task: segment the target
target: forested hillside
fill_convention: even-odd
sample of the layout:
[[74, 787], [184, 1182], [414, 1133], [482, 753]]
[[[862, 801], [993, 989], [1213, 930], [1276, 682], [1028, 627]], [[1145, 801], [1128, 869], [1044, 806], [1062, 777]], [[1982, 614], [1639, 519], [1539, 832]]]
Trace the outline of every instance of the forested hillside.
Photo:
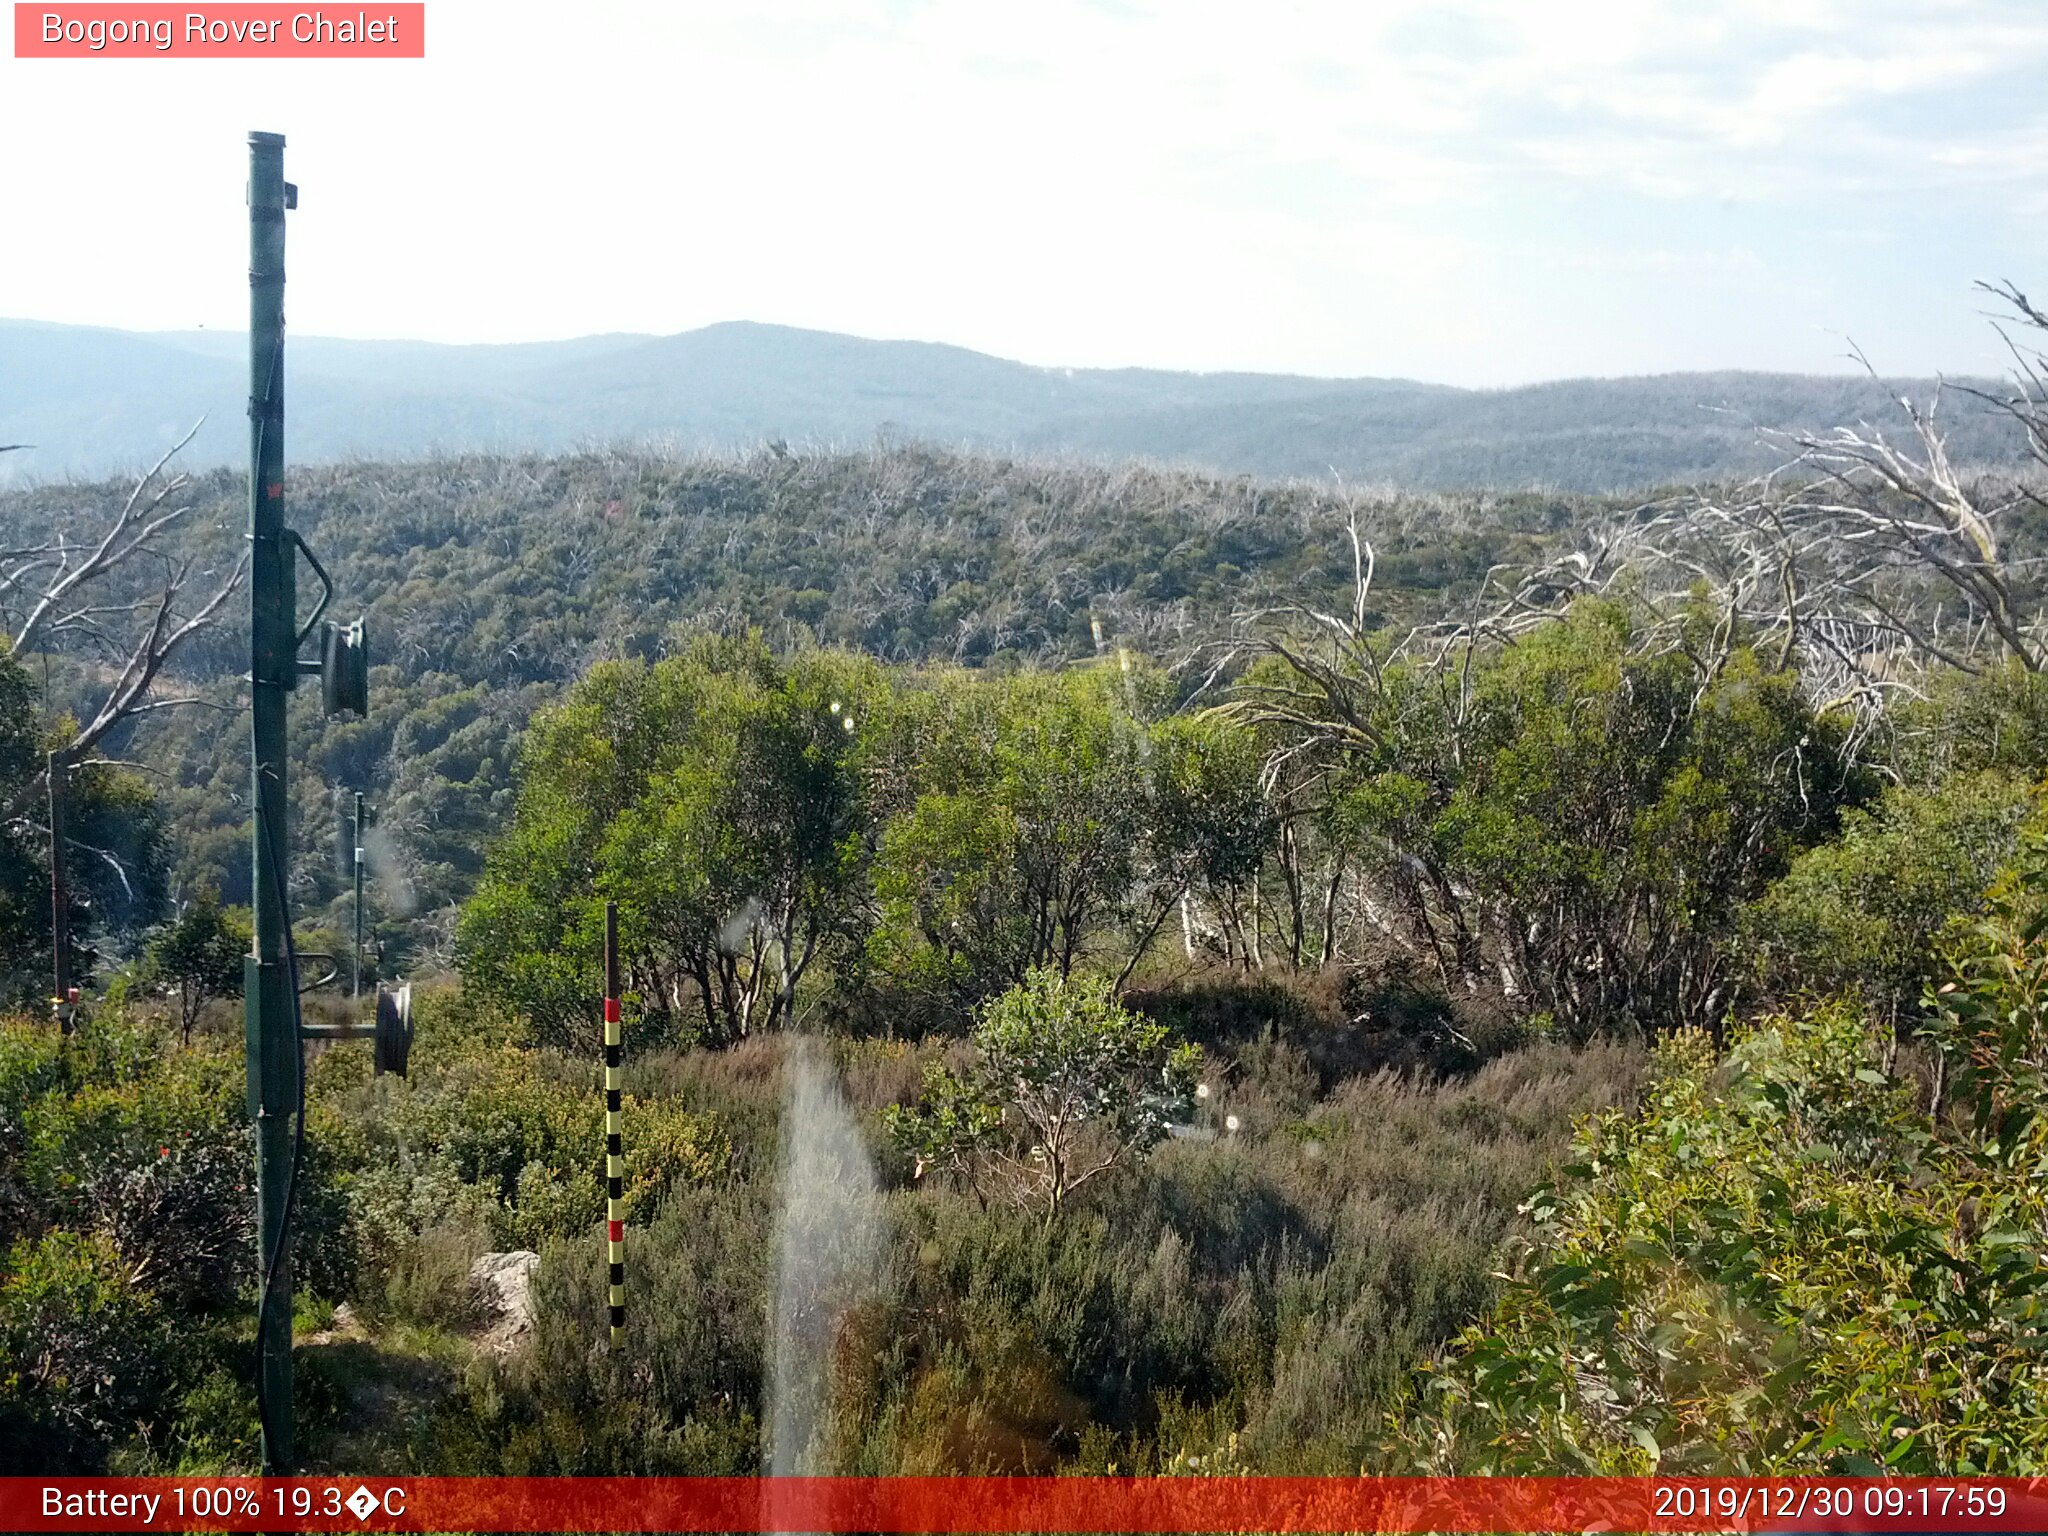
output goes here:
[[[1302, 476], [1420, 489], [1622, 491], [1750, 476], [1773, 464], [1759, 429], [1807, 430], [1891, 416], [1902, 393], [1926, 405], [1936, 394], [1935, 380], [1726, 372], [1564, 381], [1504, 389], [1460, 389], [1409, 380], [1037, 367], [936, 344], [874, 340], [771, 325], [728, 323], [668, 337], [624, 335], [497, 347], [293, 337], [286, 362], [293, 414], [290, 457], [305, 462], [483, 452], [514, 455], [630, 444], [733, 453], [773, 440], [815, 449], [907, 440], [985, 451], [1146, 460], [1269, 477]], [[247, 339], [216, 332], [143, 334], [0, 321], [0, 440], [37, 446], [0, 463], [0, 475], [74, 478], [139, 467], [204, 417], [188, 461], [204, 468], [241, 459]], [[1994, 409], [1951, 386], [1944, 409], [1959, 460], [2008, 466], [2022, 455]]]
[[[1956, 469], [1938, 424], [1909, 412], [1895, 433], [1814, 433], [1784, 475], [1653, 499], [1406, 495], [933, 452], [456, 459], [294, 471], [291, 516], [373, 628], [370, 716], [322, 722], [314, 689], [296, 694], [293, 904], [308, 959], [348, 914], [331, 845], [334, 796], [363, 786], [377, 811], [374, 971], [421, 980], [420, 1031], [403, 1079], [329, 1039], [307, 1049], [294, 1282], [302, 1460], [311, 1468], [466, 1473], [1605, 1471], [2039, 1473], [2048, 1447], [2038, 1356], [2047, 1286], [2048, 656], [2040, 480]], [[41, 487], [0, 501], [16, 600], [137, 527], [149, 552], [30, 609], [0, 657], [0, 894], [16, 1012], [0, 1020], [0, 1425], [6, 1469], [245, 1470], [255, 1457], [250, 1173], [238, 1011], [248, 758], [237, 626], [197, 622], [232, 589], [243, 519], [234, 475], [182, 484]], [[37, 777], [49, 742], [74, 747], [87, 1003], [64, 1030], [35, 1004], [48, 937]], [[621, 1148], [608, 1151], [597, 1013], [607, 904], [616, 904], [622, 978]], [[87, 717], [156, 655], [163, 703], [96, 737]], [[2048, 397], [2022, 389], [2007, 417], [2048, 470]], [[622, 1201], [623, 1280], [608, 1273], [607, 1200]], [[172, 654], [148, 648], [181, 617], [198, 625]], [[605, 1348], [617, 1282], [625, 1347]]]
[[[334, 796], [365, 790], [377, 822], [378, 911], [399, 943], [415, 916], [439, 918], [410, 938], [445, 942], [451, 907], [472, 889], [487, 845], [509, 813], [519, 735], [535, 710], [604, 657], [661, 657], [694, 632], [760, 630], [778, 646], [804, 635], [895, 662], [1055, 666], [1119, 646], [1183, 665], [1229, 632], [1232, 615], [1306, 593], [1338, 594], [1350, 578], [1342, 521], [1353, 499], [1316, 486], [958, 455], [909, 447], [842, 454], [757, 453], [742, 459], [609, 455], [559, 459], [462, 459], [291, 471], [291, 516], [340, 583], [339, 613], [369, 617], [375, 706], [367, 721], [322, 721], [309, 691], [294, 701], [298, 869], [314, 907], [342, 892], [333, 854]], [[1380, 548], [1377, 607], [1390, 622], [1419, 617], [1505, 559], [1524, 558], [1594, 505], [1551, 496], [1373, 498]], [[116, 746], [161, 768], [156, 785], [185, 882], [214, 881], [231, 901], [247, 900], [249, 873], [240, 809], [248, 772], [244, 717], [201, 707], [146, 720]], [[23, 489], [0, 495], [0, 537], [93, 539], [132, 484]], [[240, 476], [215, 471], [186, 486], [174, 548], [204, 573], [230, 569], [242, 544], [246, 493]], [[177, 677], [220, 705], [242, 699], [247, 642], [228, 624], [195, 636], [177, 660]], [[139, 597], [154, 572], [138, 568], [115, 580], [116, 593]], [[51, 675], [61, 696], [66, 670], [61, 653]]]

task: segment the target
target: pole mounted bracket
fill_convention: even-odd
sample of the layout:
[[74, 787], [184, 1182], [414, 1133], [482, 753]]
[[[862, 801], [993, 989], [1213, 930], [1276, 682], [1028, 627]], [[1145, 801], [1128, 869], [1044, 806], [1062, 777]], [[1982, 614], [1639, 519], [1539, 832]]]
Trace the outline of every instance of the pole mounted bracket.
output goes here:
[[335, 591], [333, 582], [301, 534], [296, 529], [285, 529], [286, 537], [299, 554], [303, 555], [322, 585], [322, 595], [312, 614], [295, 635], [294, 650], [302, 647], [332, 601]]
[[[290, 679], [295, 684], [298, 674], [317, 674], [321, 677], [324, 714], [368, 714], [366, 621], [361, 618], [346, 626], [321, 621], [335, 594], [333, 582], [301, 534], [289, 528], [284, 533], [293, 550], [304, 557], [321, 584], [322, 594], [311, 615], [294, 633], [293, 646], [294, 655], [319, 628], [321, 650], [318, 659], [297, 658]], [[287, 573], [295, 562], [287, 561]]]
[[394, 986], [380, 986], [376, 995], [374, 1022], [353, 1021], [339, 1024], [302, 1024], [300, 1031], [302, 1039], [318, 1041], [372, 1041], [374, 1074], [406, 1076], [414, 1034], [412, 990], [410, 981]]

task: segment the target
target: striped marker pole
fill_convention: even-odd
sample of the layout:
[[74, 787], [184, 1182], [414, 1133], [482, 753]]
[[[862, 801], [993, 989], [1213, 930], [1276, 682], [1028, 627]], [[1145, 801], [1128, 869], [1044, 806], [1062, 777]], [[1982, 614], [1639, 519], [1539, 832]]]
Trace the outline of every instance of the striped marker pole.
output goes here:
[[622, 1342], [624, 1314], [623, 1224], [623, 1162], [621, 1138], [621, 1073], [622, 1059], [617, 902], [606, 904], [604, 951], [605, 988], [604, 1005], [604, 1078], [606, 1117], [607, 1233], [610, 1341], [615, 1346]]

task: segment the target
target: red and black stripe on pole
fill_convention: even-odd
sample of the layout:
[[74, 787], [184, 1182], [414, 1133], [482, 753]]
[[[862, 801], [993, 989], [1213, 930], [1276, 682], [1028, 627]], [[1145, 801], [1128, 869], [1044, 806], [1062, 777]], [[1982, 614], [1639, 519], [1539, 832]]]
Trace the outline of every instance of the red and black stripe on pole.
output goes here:
[[606, 1126], [607, 1242], [610, 1340], [615, 1345], [622, 1341], [624, 1316], [623, 1223], [623, 1189], [624, 1171], [621, 1136], [621, 1074], [622, 1060], [618, 931], [618, 909], [615, 901], [606, 902], [604, 949], [605, 992], [603, 1005]]

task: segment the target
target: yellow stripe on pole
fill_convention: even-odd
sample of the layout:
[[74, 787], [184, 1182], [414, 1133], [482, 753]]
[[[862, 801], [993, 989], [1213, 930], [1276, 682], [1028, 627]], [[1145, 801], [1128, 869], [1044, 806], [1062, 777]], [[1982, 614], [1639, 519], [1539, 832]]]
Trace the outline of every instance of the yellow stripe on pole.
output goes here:
[[603, 1013], [605, 1113], [607, 1145], [607, 1246], [609, 1290], [609, 1341], [614, 1349], [623, 1344], [624, 1302], [624, 1229], [622, 1113], [622, 1064], [621, 991], [617, 902], [606, 901], [603, 956], [604, 977]]

